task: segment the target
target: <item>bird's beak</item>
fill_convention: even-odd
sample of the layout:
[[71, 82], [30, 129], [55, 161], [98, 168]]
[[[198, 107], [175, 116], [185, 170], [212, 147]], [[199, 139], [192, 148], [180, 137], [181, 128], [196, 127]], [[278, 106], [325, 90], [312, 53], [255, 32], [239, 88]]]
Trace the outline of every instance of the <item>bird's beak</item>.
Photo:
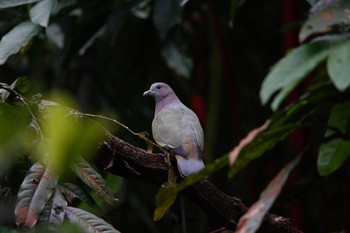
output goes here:
[[143, 93], [143, 96], [147, 96], [152, 95], [152, 91], [150, 90], [146, 91]]

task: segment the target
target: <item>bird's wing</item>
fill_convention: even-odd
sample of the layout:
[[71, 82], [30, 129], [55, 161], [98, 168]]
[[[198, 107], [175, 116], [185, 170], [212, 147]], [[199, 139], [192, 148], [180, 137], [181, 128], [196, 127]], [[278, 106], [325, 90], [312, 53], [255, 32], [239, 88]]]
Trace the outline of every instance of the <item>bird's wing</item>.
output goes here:
[[159, 112], [155, 116], [152, 123], [152, 128], [153, 136], [156, 142], [163, 147], [174, 148], [179, 148], [182, 144], [182, 129], [181, 131], [182, 125], [183, 111], [176, 108], [164, 108]]

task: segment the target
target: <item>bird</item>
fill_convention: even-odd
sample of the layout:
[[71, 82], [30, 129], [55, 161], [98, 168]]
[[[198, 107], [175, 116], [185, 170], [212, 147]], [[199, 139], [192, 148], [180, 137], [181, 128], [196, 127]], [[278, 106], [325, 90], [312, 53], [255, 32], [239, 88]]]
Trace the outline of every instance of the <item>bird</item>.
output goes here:
[[144, 92], [142, 96], [151, 96], [155, 101], [155, 105], [154, 118], [152, 122], [152, 135], [157, 144], [175, 155], [177, 162], [178, 171], [182, 177], [186, 177], [201, 170], [205, 167], [202, 158], [204, 142], [204, 134], [199, 120], [196, 114], [182, 103], [170, 86], [162, 82], [157, 82], [151, 85], [150, 89]]

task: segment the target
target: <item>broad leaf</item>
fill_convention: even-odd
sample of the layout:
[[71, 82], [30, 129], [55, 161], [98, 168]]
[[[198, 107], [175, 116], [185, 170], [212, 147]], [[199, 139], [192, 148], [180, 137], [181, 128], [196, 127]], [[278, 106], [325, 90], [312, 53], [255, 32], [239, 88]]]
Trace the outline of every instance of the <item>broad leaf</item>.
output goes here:
[[60, 49], [62, 49], [64, 46], [64, 42], [65, 36], [61, 28], [58, 24], [54, 23], [53, 23], [49, 25], [46, 30], [46, 35], [49, 40], [53, 43]]
[[27, 221], [29, 210], [33, 197], [37, 189], [39, 183], [44, 173], [45, 169], [41, 163], [37, 162], [30, 168], [26, 176], [19, 189], [17, 197], [17, 201], [15, 209], [16, 224], [19, 225], [24, 225]]
[[163, 49], [162, 48], [161, 54], [163, 58], [166, 62], [169, 67], [171, 68], [179, 75], [189, 78], [191, 73], [192, 67], [193, 66], [192, 61], [185, 53], [185, 52], [181, 50], [178, 46], [171, 42], [167, 43]]
[[48, 229], [51, 230], [57, 230], [60, 225], [62, 225], [64, 220], [66, 208], [67, 208], [67, 202], [63, 196], [61, 191], [60, 186], [58, 186], [55, 191], [53, 200], [51, 212], [48, 224], [49, 224]]
[[230, 152], [229, 157], [229, 162], [231, 166], [234, 164], [241, 150], [247, 145], [252, 142], [257, 135], [268, 127], [269, 121], [266, 121], [263, 125], [250, 131], [246, 137], [242, 139], [236, 147]]
[[111, 225], [105, 222], [105, 221], [90, 213], [80, 209], [72, 207], [67, 207], [66, 214], [67, 217], [70, 222], [79, 226], [87, 233], [104, 232], [113, 233], [117, 233], [120, 231], [118, 231]]
[[164, 215], [169, 207], [175, 202], [177, 194], [176, 189], [175, 191], [176, 185], [176, 176], [172, 167], [169, 168], [168, 177], [168, 181], [162, 185], [156, 197], [156, 208], [154, 214], [153, 220], [155, 221], [159, 221]]
[[324, 33], [331, 30], [333, 25], [347, 23], [350, 16], [350, 11], [348, 10], [350, 7], [350, 1], [345, 0], [340, 2], [336, 4], [332, 4], [331, 6], [311, 14], [307, 21], [303, 25], [300, 31], [299, 36], [299, 41], [301, 42], [305, 40], [312, 35], [318, 33]]
[[263, 155], [268, 150], [272, 148], [279, 142], [284, 139], [304, 122], [309, 116], [313, 114], [318, 107], [322, 106], [322, 103], [327, 102], [335, 98], [339, 93], [332, 87], [326, 83], [325, 84], [321, 84], [299, 100], [283, 111], [278, 112], [271, 118], [269, 126], [264, 130], [255, 136], [252, 141], [241, 149], [235, 162], [231, 167], [229, 173], [229, 178], [231, 178], [239, 171], [252, 161]]
[[2, 38], [0, 42], [0, 65], [4, 64], [10, 55], [17, 53], [20, 49], [26, 45], [32, 37], [39, 33], [40, 29], [38, 25], [33, 23], [29, 21], [25, 21], [25, 22], [20, 23], [4, 36]]
[[30, 16], [31, 20], [33, 23], [41, 25], [43, 27], [47, 27], [48, 25], [50, 15], [53, 8], [56, 5], [57, 1], [58, 0], [46, 0], [36, 3], [30, 10]]
[[57, 184], [58, 178], [52, 171], [48, 166], [40, 179], [39, 183], [34, 192], [31, 200], [29, 204], [28, 212], [25, 224], [26, 227], [32, 228], [36, 223], [47, 202], [48, 202], [51, 196], [55, 190]]
[[16, 90], [22, 94], [28, 92], [30, 89], [31, 85], [29, 79], [28, 81], [28, 77], [22, 76], [18, 78], [9, 86], [14, 90]]
[[154, 4], [153, 13], [153, 20], [154, 24], [157, 29], [161, 39], [165, 39], [166, 36], [169, 30], [175, 25], [180, 22], [181, 18], [181, 4], [179, 0], [156, 0]]
[[[350, 143], [349, 139], [343, 139], [341, 135], [337, 135], [339, 136], [326, 143], [321, 145], [318, 157], [317, 166], [319, 174], [323, 176], [326, 176], [332, 173], [340, 167], [350, 155]], [[333, 107], [329, 120], [328, 125], [337, 129], [342, 133], [345, 134], [347, 133], [347, 137], [349, 137], [348, 127], [350, 126], [350, 102], [345, 103], [337, 104]], [[332, 136], [338, 132], [328, 129], [325, 135], [326, 138]]]
[[18, 6], [27, 4], [34, 3], [39, 1], [41, 0], [1, 0], [0, 3], [0, 8], [6, 8]]
[[252, 205], [248, 212], [243, 215], [240, 219], [237, 226], [236, 233], [253, 233], [257, 231], [260, 226], [263, 219], [266, 214], [277, 198], [291, 171], [300, 160], [300, 156], [299, 156], [293, 160], [282, 169], [275, 178], [271, 181], [267, 187], [261, 194], [259, 200]]
[[111, 190], [107, 185], [106, 187], [105, 181], [101, 175], [96, 171], [93, 168], [90, 164], [80, 157], [77, 157], [75, 161], [71, 166], [72, 169], [77, 176], [85, 183], [95, 191], [100, 198], [106, 202], [111, 205], [114, 205], [117, 201], [118, 200], [113, 197], [113, 194]]
[[276, 110], [285, 97], [293, 90], [300, 81], [320, 63], [325, 60], [328, 54], [328, 43], [324, 42], [316, 42], [314, 43], [306, 44], [299, 47], [293, 50], [289, 53], [274, 66], [272, 70], [267, 76], [263, 82], [260, 92], [260, 98], [263, 104], [267, 103], [273, 94], [279, 91], [270, 107], [274, 110]]
[[343, 91], [347, 89], [350, 85], [350, 41], [345, 42], [347, 43], [341, 44], [341, 45], [331, 49], [329, 57], [327, 63], [327, 67], [330, 78], [338, 90]]

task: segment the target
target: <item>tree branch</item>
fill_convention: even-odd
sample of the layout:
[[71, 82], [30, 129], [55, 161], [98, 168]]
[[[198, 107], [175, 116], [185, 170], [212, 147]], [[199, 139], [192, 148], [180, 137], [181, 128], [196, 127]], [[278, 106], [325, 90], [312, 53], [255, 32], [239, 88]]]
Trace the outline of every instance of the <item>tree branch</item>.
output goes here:
[[[115, 136], [110, 136], [101, 144], [98, 159], [95, 163], [100, 169], [123, 177], [160, 185], [164, 183], [167, 179], [168, 168], [162, 154], [158, 153], [150, 153], [142, 149], [133, 146]], [[197, 204], [202, 210], [222, 224], [228, 229], [234, 230], [239, 219], [248, 209], [239, 199], [227, 195], [218, 189], [210, 181], [204, 180], [183, 191], [186, 196], [193, 202]], [[267, 232], [271, 233], [276, 232], [291, 233], [302, 232], [293, 226], [289, 219], [268, 213], [265, 217], [259, 232]]]

